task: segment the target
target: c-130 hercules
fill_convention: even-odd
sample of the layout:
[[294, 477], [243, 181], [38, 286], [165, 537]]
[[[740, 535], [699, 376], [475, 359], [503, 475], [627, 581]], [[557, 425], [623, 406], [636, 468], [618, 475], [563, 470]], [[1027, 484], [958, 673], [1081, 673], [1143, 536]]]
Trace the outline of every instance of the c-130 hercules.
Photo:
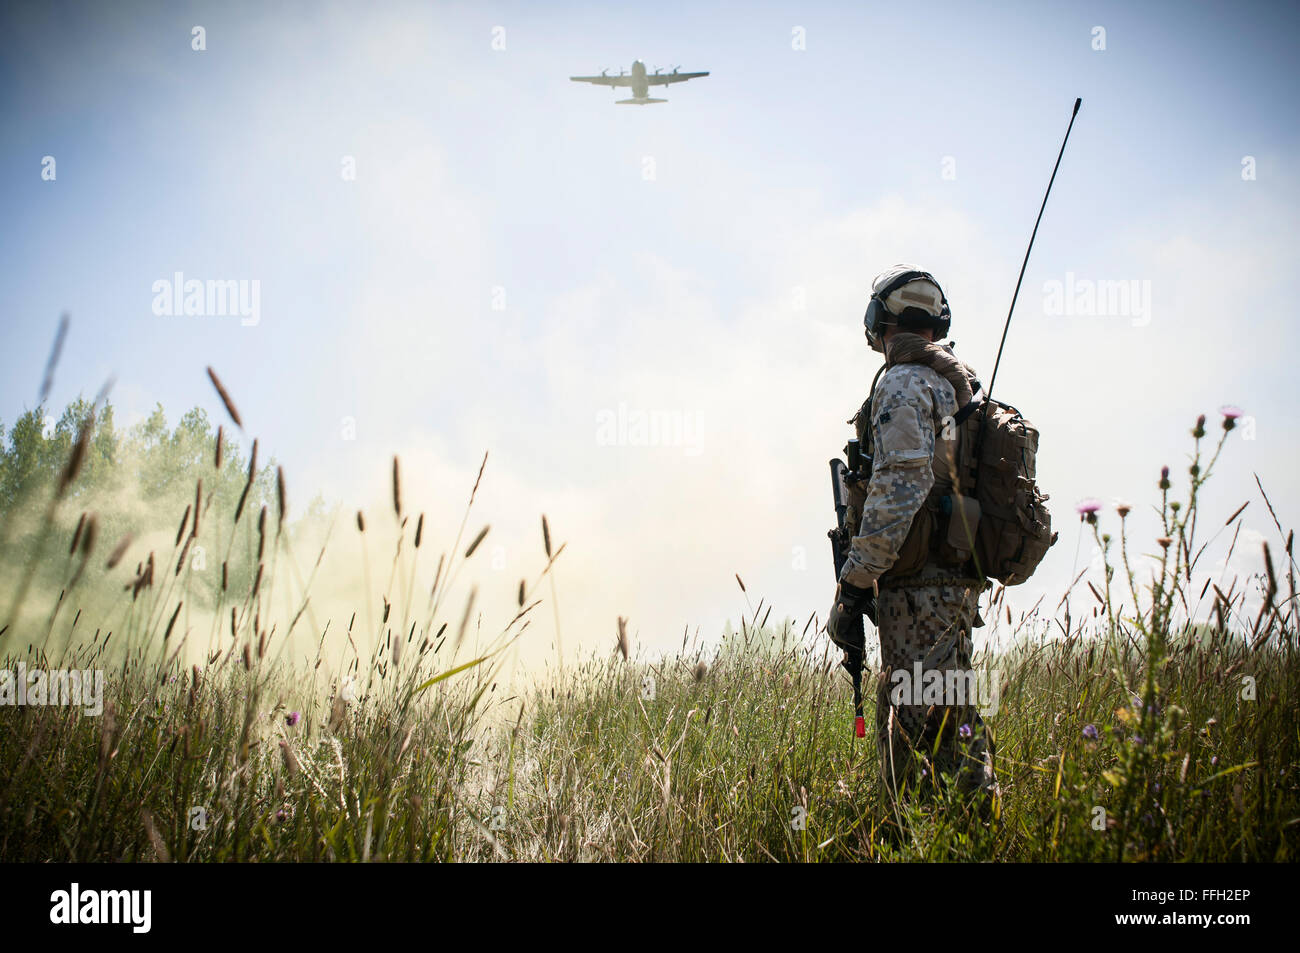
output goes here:
[[672, 72], [665, 74], [658, 70], [648, 74], [642, 60], [635, 60], [630, 74], [620, 71], [619, 76], [608, 76], [604, 70], [599, 76], [572, 76], [570, 80], [614, 87], [632, 87], [633, 98], [616, 101], [616, 104], [632, 104], [641, 105], [667, 102], [666, 99], [652, 98], [648, 97], [649, 87], [653, 85], [667, 85], [709, 75], [708, 71], [684, 73], [679, 72], [679, 68], [674, 68]]

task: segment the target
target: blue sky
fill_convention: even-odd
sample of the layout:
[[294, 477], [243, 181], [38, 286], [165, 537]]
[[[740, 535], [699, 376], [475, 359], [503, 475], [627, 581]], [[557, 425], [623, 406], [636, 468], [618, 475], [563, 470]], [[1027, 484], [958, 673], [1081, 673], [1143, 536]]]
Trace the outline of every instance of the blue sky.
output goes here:
[[[958, 353], [988, 374], [1027, 238], [1076, 95], [1084, 101], [1031, 261], [997, 387], [1043, 428], [1042, 481], [1052, 494], [1063, 540], [1023, 597], [1060, 589], [1070, 574], [1077, 498], [1148, 500], [1160, 464], [1180, 465], [1191, 420], [1233, 402], [1255, 418], [1254, 437], [1231, 450], [1211, 504], [1225, 516], [1253, 491], [1252, 470], [1270, 487], [1286, 526], [1297, 516], [1289, 279], [1297, 272], [1294, 5], [1226, 4], [300, 4], [7, 4], [0, 16], [0, 208], [4, 208], [0, 420], [31, 407], [60, 312], [73, 320], [51, 402], [58, 407], [115, 374], [118, 410], [129, 420], [162, 403], [172, 417], [198, 403], [221, 417], [202, 368], [217, 367], [251, 429], [284, 464], [299, 492], [363, 506], [381, 496], [392, 453], [452, 524], [484, 450], [493, 454], [482, 506], [500, 544], [504, 594], [534, 557], [536, 514], [545, 510], [571, 545], [561, 604], [581, 642], [606, 639], [618, 612], [630, 616], [647, 644], [669, 644], [686, 624], [713, 632], [742, 606], [731, 573], [800, 619], [830, 600], [825, 460], [841, 446], [876, 365], [859, 328], [871, 276], [898, 261], [915, 261], [937, 274], [952, 304]], [[178, 271], [197, 279], [258, 280], [261, 318], [155, 316], [151, 284]], [[1043, 283], [1067, 278], [1150, 282], [1147, 317], [1047, 315]], [[710, 77], [666, 89], [664, 106], [614, 106], [615, 92], [568, 82], [569, 75], [627, 68], [639, 56], [652, 68], [710, 69]], [[620, 407], [698, 422], [692, 446], [606, 446], [595, 422]], [[192, 26], [204, 26], [207, 50], [191, 50]], [[40, 178], [45, 155], [57, 160], [56, 181]], [[1244, 156], [1254, 156], [1256, 178], [1242, 180]]]

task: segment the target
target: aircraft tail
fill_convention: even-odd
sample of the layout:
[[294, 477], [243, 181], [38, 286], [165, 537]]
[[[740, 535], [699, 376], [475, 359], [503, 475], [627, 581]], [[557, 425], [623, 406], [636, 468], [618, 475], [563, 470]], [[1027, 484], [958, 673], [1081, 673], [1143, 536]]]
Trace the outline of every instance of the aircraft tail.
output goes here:
[[616, 104], [632, 104], [641, 105], [667, 102], [667, 99], [640, 97], [616, 101]]

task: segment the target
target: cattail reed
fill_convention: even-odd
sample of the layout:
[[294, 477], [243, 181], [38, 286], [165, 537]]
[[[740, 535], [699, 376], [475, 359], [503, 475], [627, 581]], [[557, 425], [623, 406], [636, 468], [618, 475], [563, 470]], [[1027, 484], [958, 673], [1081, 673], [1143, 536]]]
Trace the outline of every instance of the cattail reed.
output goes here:
[[251, 482], [246, 482], [238, 501], [234, 517], [234, 521], [237, 525], [241, 515], [251, 486]]
[[215, 441], [214, 468], [219, 472], [221, 470], [223, 455], [223, 426], [219, 425], [218, 428]]
[[223, 592], [227, 591], [228, 585], [228, 567], [227, 562], [223, 560], [222, 567], [222, 572], [221, 589]]
[[266, 521], [268, 509], [266, 505], [263, 505], [260, 511], [257, 529], [259, 538], [258, 545], [257, 558], [259, 562], [263, 559], [264, 551]]
[[201, 507], [202, 491], [202, 481], [201, 478], [196, 481], [196, 486], [194, 508], [194, 515], [191, 532], [191, 535], [196, 537], [199, 532], [199, 519]]
[[437, 593], [439, 582], [440, 582], [445, 561], [445, 553], [440, 555], [438, 565], [435, 574], [435, 578], [431, 590], [431, 598]]
[[191, 535], [186, 538], [175, 568], [174, 575], [178, 576], [185, 564], [186, 558], [191, 544], [195, 537]]
[[517, 600], [519, 606], [522, 607], [524, 604], [526, 596], [526, 581], [521, 578], [518, 589]]
[[84, 462], [90, 439], [94, 426], [95, 415], [92, 410], [83, 420], [67, 464], [61, 474], [55, 499], [62, 499], [66, 491], [78, 474]]
[[54, 371], [58, 364], [69, 326], [69, 315], [65, 312], [61, 317], [52, 349], [48, 358], [41, 386], [39, 403], [44, 403], [47, 398], [52, 387]]
[[96, 541], [97, 531], [97, 518], [94, 513], [90, 513], [87, 517], [84, 531], [82, 535], [81, 547], [83, 560], [89, 557]]
[[394, 509], [397, 517], [400, 521], [402, 514], [400, 477], [399, 466], [399, 458], [395, 455], [393, 459], [392, 478], [392, 488]]
[[490, 529], [490, 524], [482, 529], [470, 544], [465, 554], [466, 559], [470, 558], [486, 536]]
[[248, 496], [256, 476], [257, 468], [258, 441], [255, 437], [250, 453], [248, 472], [246, 482], [237, 505], [234, 520], [237, 525], [241, 516]]
[[115, 546], [111, 552], [106, 565], [106, 570], [113, 570], [123, 557], [133, 539], [132, 533], [126, 533]]
[[166, 643], [171, 634], [176, 622], [183, 604], [184, 603], [179, 601], [169, 621], [165, 631], [163, 641]]
[[137, 566], [137, 577], [132, 586], [132, 597], [133, 601], [138, 597], [140, 592], [146, 587], [152, 585], [154, 562], [153, 554], [151, 551], [146, 567]]
[[237, 426], [243, 429], [242, 421], [227, 391], [213, 369], [209, 366], [206, 370], [215, 388], [227, 411]]
[[356, 522], [358, 530], [363, 534], [365, 531], [365, 523], [363, 514], [361, 510], [358, 510], [356, 516]]
[[260, 590], [260, 584], [262, 580], [264, 568], [264, 564], [259, 562], [257, 571], [251, 594], [254, 599]]
[[191, 511], [191, 508], [188, 504], [177, 531], [174, 545], [179, 546], [183, 537], [188, 524]]
[[81, 514], [75, 530], [72, 539], [68, 552], [69, 557], [76, 552], [85, 524], [87, 515], [84, 510]]
[[418, 549], [421, 545], [423, 525], [424, 523], [424, 515], [422, 512], [418, 518], [414, 542], [414, 546]]
[[280, 535], [287, 510], [285, 484], [284, 476], [282, 467], [277, 466], [277, 497], [278, 503], [277, 536]]
[[473, 586], [467, 600], [465, 609], [455, 641], [455, 645], [458, 649], [462, 643], [465, 632], [469, 622], [476, 599], [477, 593], [477, 586]]
[[542, 516], [542, 525], [544, 548], [548, 561], [552, 556], [552, 548], [550, 532], [547, 518], [544, 513]]

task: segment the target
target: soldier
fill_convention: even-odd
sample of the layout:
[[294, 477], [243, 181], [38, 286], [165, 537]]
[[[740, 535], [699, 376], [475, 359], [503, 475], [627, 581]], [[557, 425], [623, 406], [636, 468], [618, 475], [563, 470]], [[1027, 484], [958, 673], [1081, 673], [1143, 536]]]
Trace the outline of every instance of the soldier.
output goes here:
[[[968, 557], [954, 565], [951, 548], [940, 545], [949, 527], [958, 433], [954, 418], [980, 387], [971, 369], [934, 341], [947, 336], [951, 314], [940, 286], [931, 275], [910, 265], [898, 265], [874, 279], [865, 332], [872, 349], [884, 354], [886, 361], [869, 398], [852, 420], [861, 444], [874, 457], [870, 479], [850, 488], [849, 525], [859, 527], [841, 574], [828, 624], [831, 639], [847, 647], [848, 620], [860, 617], [874, 593], [881, 654], [881, 672], [877, 694], [877, 741], [886, 788], [898, 794], [919, 780], [926, 789], [942, 784], [942, 775], [956, 776], [960, 791], [983, 791], [982, 808], [997, 796], [992, 743], [968, 690], [977, 684], [971, 666], [971, 627], [981, 625], [976, 602], [986, 586]], [[961, 685], [966, 693], [945, 691], [942, 704], [927, 704], [914, 680], [917, 662], [925, 672], [960, 673], [959, 681], [945, 676], [944, 686]]]

